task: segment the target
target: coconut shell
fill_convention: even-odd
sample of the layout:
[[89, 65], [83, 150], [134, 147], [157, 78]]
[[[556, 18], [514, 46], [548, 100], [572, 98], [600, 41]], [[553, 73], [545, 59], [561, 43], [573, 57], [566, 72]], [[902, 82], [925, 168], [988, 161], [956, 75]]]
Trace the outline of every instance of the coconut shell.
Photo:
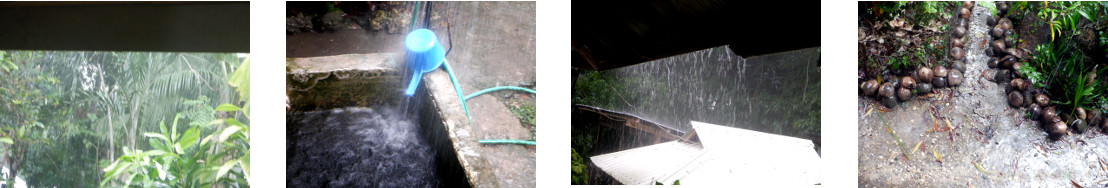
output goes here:
[[1022, 68], [1023, 64], [1019, 62], [1017, 62], [1012, 65], [1012, 72], [1018, 77], [1023, 78], [1025, 77], [1019, 70]]
[[897, 96], [900, 101], [907, 101], [912, 97], [912, 93], [910, 89], [906, 88], [899, 88], [897, 92]]
[[1024, 101], [1023, 96], [1023, 95], [1018, 92], [1014, 91], [1013, 91], [1008, 94], [1008, 97], [1009, 103], [1012, 107], [1016, 107], [1017, 108], [1022, 106]]
[[1023, 91], [1027, 91], [1029, 85], [1027, 82], [1020, 78], [1015, 78], [1010, 81], [1010, 85], [1015, 89], [1022, 92]]
[[882, 83], [878, 91], [879, 96], [884, 97], [890, 97], [894, 96], [895, 90], [895, 88], [892, 83], [889, 83], [887, 82], [883, 84]]
[[1082, 120], [1087, 119], [1087, 111], [1083, 108], [1079, 107], [1074, 109], [1074, 114], [1077, 119], [1081, 119]]
[[1068, 126], [1064, 123], [1066, 122], [1058, 121], [1053, 123], [1049, 126], [1047, 130], [1049, 134], [1052, 139], [1058, 139], [1065, 135], [1068, 131]]
[[904, 76], [906, 77], [902, 77], [900, 83], [901, 88], [914, 88], [916, 83], [913, 78], [912, 78], [909, 76]]
[[1055, 118], [1059, 118], [1057, 114], [1056, 108], [1052, 106], [1048, 106], [1043, 108], [1042, 115], [1043, 124], [1048, 124], [1055, 120]]
[[1005, 17], [1003, 17], [998, 20], [998, 26], [1004, 30], [1011, 30], [1013, 25], [1012, 24], [1011, 20]]
[[1101, 125], [1102, 114], [1100, 110], [1094, 109], [1090, 110], [1088, 110], [1088, 116], [1086, 119], [1086, 123], [1087, 121], [1090, 126], [1098, 127], [1097, 126]]
[[1010, 71], [1007, 69], [1001, 69], [996, 72], [994, 80], [998, 83], [1008, 83], [1011, 79]]
[[1101, 127], [1103, 132], [1108, 132], [1108, 114], [1104, 115], [1100, 121], [1100, 124], [1099, 124]]
[[934, 77], [946, 77], [949, 72], [949, 70], [945, 67], [940, 65], [936, 65], [934, 69]]
[[880, 96], [881, 102], [880, 100], [881, 104], [888, 108], [892, 108], [896, 106], [898, 103], [898, 102], [895, 96], [888, 96], [886, 97], [882, 96], [881, 98]]
[[971, 12], [969, 8], [963, 7], [961, 10], [961, 14], [962, 18], [969, 18]]
[[931, 93], [932, 87], [933, 86], [929, 83], [924, 82], [922, 83], [918, 83], [916, 88], [918, 93], [922, 95], [925, 94]]
[[1068, 126], [1068, 127], [1073, 129], [1076, 133], [1083, 133], [1087, 128], [1088, 127], [1086, 121], [1082, 119], [1075, 119], [1071, 121], [1070, 122]]
[[947, 78], [943, 77], [936, 77], [932, 79], [932, 86], [935, 88], [943, 88], [947, 87]]
[[1006, 55], [1008, 56], [1004, 56], [1001, 60], [1001, 66], [1004, 68], [1010, 68], [1017, 62], [1018, 62], [1017, 58], [1011, 55]]
[[1035, 102], [1041, 106], [1046, 106], [1049, 102], [1050, 100], [1048, 96], [1044, 94], [1040, 93], [1035, 95]]
[[1008, 12], [1009, 8], [1009, 6], [1007, 2], [999, 1], [996, 2], [996, 7], [998, 11], [997, 14], [1005, 14]]
[[996, 26], [991, 29], [991, 33], [994, 39], [999, 39], [1003, 38], [1003, 33], [1004, 35], [1005, 31], [1002, 27], [1002, 24], [999, 24], [998, 22], [997, 26]]
[[966, 67], [964, 62], [960, 60], [956, 60], [951, 63], [951, 69], [955, 70], [959, 70], [960, 71], [965, 72], [966, 68]]
[[1004, 51], [1008, 54], [1014, 56], [1017, 60], [1023, 58], [1021, 51], [1015, 48], [1008, 48]]
[[953, 59], [957, 60], [961, 60], [964, 56], [964, 51], [959, 47], [953, 47], [951, 50], [950, 55]]
[[929, 68], [924, 66], [920, 66], [917, 71], [917, 75], [920, 81], [923, 82], [931, 82], [933, 75], [932, 69]]
[[951, 87], [955, 87], [959, 86], [962, 82], [963, 80], [963, 76], [961, 71], [954, 69], [956, 70], [951, 70], [947, 78], [948, 85]]
[[1031, 119], [1036, 121], [1041, 119], [1042, 113], [1042, 108], [1040, 105], [1032, 103], [1029, 107], [1029, 111], [1031, 114]]

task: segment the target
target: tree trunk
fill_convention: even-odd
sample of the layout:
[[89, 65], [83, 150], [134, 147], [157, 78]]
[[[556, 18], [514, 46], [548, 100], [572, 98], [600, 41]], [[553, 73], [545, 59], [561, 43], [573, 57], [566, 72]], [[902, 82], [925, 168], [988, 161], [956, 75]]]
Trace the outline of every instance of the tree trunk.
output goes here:
[[[143, 97], [144, 96], [140, 95], [133, 101], [133, 106], [131, 112], [131, 124], [132, 124], [129, 135], [129, 147], [131, 148], [135, 148], [136, 137], [137, 132], [138, 120], [137, 120], [139, 112], [138, 111], [139, 104]], [[145, 96], [145, 92], [143, 92], [144, 94]]]
[[113, 132], [114, 127], [112, 124], [112, 108], [110, 107], [108, 108], [109, 128], [109, 159], [114, 160], [114, 130]]

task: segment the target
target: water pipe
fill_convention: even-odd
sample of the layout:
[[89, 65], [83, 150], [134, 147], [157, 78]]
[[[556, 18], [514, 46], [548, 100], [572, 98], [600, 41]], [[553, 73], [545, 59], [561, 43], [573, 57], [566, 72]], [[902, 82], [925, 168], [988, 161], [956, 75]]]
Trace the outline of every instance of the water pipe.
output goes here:
[[514, 86], [498, 86], [500, 87], [496, 87], [485, 89], [469, 95], [464, 98], [463, 101], [467, 101], [468, 100], [479, 95], [495, 91], [502, 90], [514, 90], [527, 92], [533, 94], [537, 94], [537, 92], [533, 90], [525, 88]]
[[415, 1], [414, 4], [414, 8], [413, 6], [411, 19], [408, 30], [414, 29], [415, 21], [419, 11], [419, 1]]
[[443, 63], [445, 69], [448, 74], [455, 89], [467, 118], [467, 121], [471, 123], [471, 119], [464, 99], [463, 94], [460, 88], [460, 84], [459, 84], [455, 75], [449, 65], [449, 64], [445, 59]]
[[529, 145], [533, 145], [531, 146], [537, 145], [535, 141], [518, 140], [498, 139], [495, 139], [491, 140], [479, 140], [478, 142], [482, 144], [512, 144]]

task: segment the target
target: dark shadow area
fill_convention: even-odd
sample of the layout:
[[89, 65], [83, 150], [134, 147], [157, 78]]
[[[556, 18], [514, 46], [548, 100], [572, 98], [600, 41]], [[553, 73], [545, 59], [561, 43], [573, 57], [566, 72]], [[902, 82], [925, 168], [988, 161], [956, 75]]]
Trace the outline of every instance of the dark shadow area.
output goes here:
[[68, 50], [109, 51], [165, 51], [188, 52], [249, 52], [249, 2], [0, 2], [0, 49]]

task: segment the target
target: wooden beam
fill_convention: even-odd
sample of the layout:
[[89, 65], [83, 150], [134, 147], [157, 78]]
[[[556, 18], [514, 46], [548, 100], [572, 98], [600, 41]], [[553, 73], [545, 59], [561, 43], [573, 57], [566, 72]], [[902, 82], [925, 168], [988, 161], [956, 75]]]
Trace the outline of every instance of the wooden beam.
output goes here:
[[688, 133], [686, 133], [682, 140], [687, 141], [691, 141], [692, 137], [694, 137], [696, 135], [696, 131], [697, 130], [693, 129]]

